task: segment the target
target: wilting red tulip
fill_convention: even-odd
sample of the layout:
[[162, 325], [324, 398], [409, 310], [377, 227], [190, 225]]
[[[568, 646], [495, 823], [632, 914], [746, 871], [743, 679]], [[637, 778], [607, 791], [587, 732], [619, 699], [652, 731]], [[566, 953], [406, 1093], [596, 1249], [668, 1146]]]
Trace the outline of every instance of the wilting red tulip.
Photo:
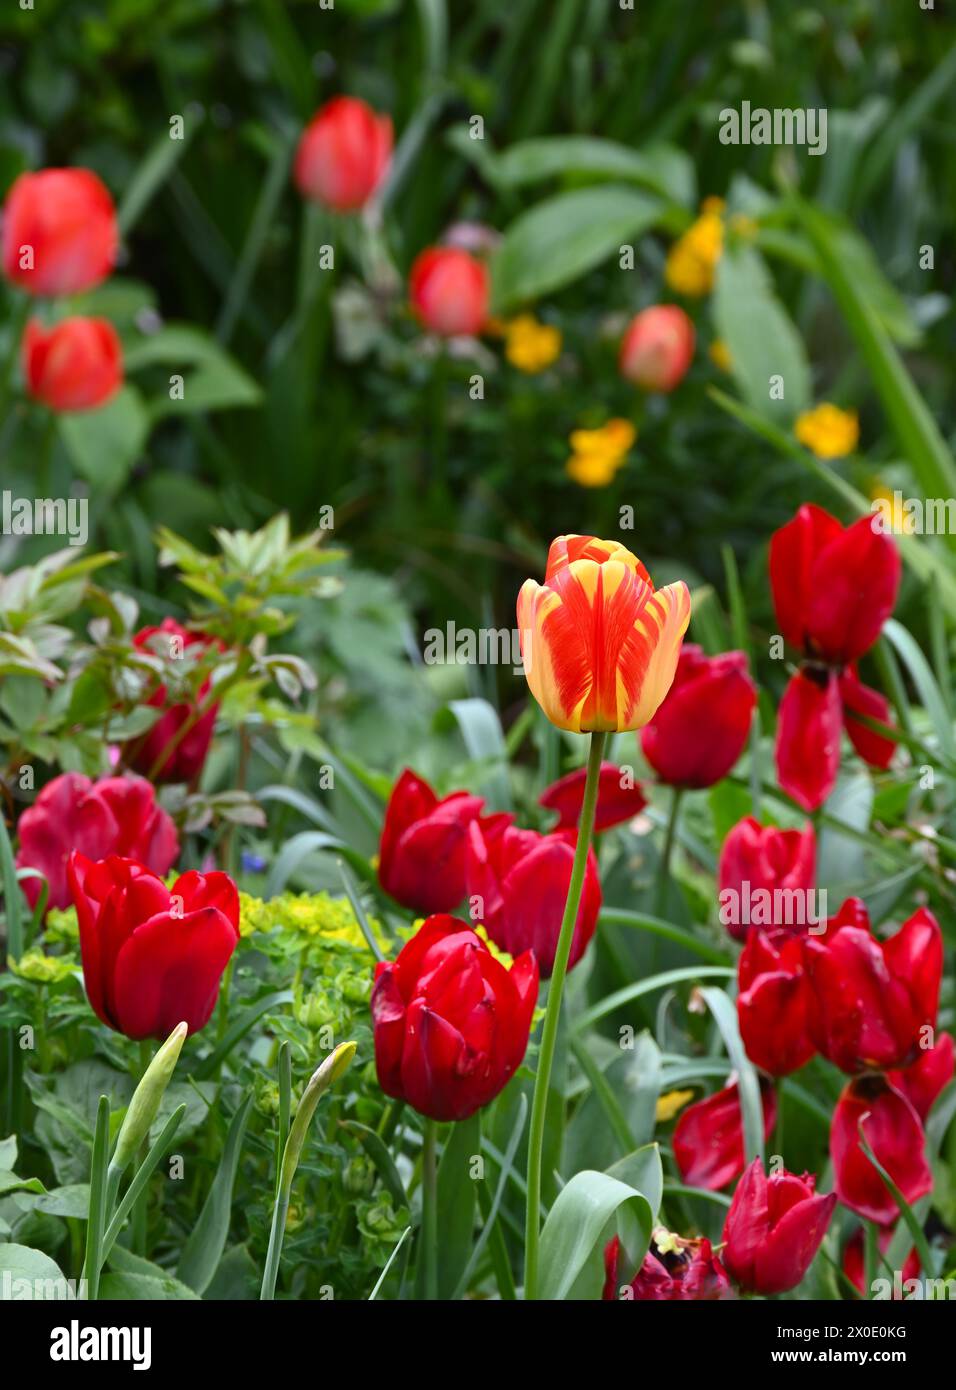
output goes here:
[[22, 367], [28, 394], [58, 412], [80, 411], [98, 408], [111, 399], [123, 382], [122, 352], [119, 338], [111, 323], [103, 318], [73, 317], [61, 321], [47, 330], [36, 320], [31, 320], [25, 330], [22, 346]]
[[896, 748], [895, 742], [871, 729], [853, 715], [858, 715], [885, 725], [891, 725], [890, 705], [884, 695], [860, 682], [855, 665], [846, 668], [840, 677], [839, 685], [846, 731], [857, 753], [870, 765], [884, 770], [889, 766]]
[[806, 812], [818, 808], [834, 788], [839, 768], [842, 712], [838, 679], [835, 674], [819, 667], [810, 671], [798, 671], [790, 680], [779, 709], [776, 749], [776, 766], [780, 785]]
[[[594, 831], [598, 833], [636, 817], [648, 805], [642, 789], [627, 769], [605, 761], [600, 768]], [[539, 798], [539, 805], [558, 812], [559, 818], [555, 829], [575, 829], [579, 822], [583, 803], [587, 769], [582, 767], [566, 775], [548, 787]]]
[[[485, 801], [464, 791], [455, 792], [440, 800], [425, 780], [405, 768], [394, 787], [385, 812], [380, 843], [378, 872], [381, 885], [398, 902], [423, 914], [450, 911], [461, 903], [466, 891], [466, 852], [468, 826], [480, 816]], [[494, 825], [506, 817], [486, 817], [484, 823]]]
[[[157, 804], [152, 784], [138, 777], [108, 777], [94, 781], [79, 773], [69, 772], [56, 777], [43, 788], [32, 805], [22, 813], [18, 823], [19, 845], [17, 867], [41, 870], [49, 885], [48, 908], [66, 908], [71, 901], [67, 878], [67, 860], [72, 849], [95, 861], [112, 854], [136, 859], [156, 875], [165, 876], [180, 851], [175, 825], [165, 810]], [[34, 878], [23, 879], [22, 888], [32, 907], [41, 895], [40, 881]]]
[[[202, 771], [211, 743], [219, 706], [215, 702], [200, 714], [199, 710], [209, 695], [211, 683], [208, 678], [200, 684], [195, 703], [180, 701], [169, 704], [169, 693], [165, 684], [158, 687], [145, 702], [150, 706], [162, 708], [163, 714], [144, 736], [131, 744], [130, 762], [133, 767], [157, 781], [171, 783], [192, 781]], [[160, 625], [143, 628], [134, 637], [134, 646], [167, 655], [161, 643], [176, 642], [182, 656], [191, 649], [191, 656], [202, 656], [195, 649], [222, 645], [204, 634], [188, 630], [171, 618], [165, 618]], [[161, 757], [168, 746], [170, 750], [166, 758]], [[180, 738], [180, 731], [185, 725], [187, 730]]]
[[645, 566], [620, 543], [587, 536], [570, 535], [558, 537], [551, 543], [543, 586], [526, 579], [518, 596], [517, 615], [524, 669], [531, 692], [553, 725], [573, 732], [624, 731], [641, 728], [652, 718], [674, 679], [681, 642], [690, 618], [690, 594], [683, 580], [655, 592]]
[[754, 929], [748, 938], [738, 964], [738, 989], [737, 1010], [741, 1036], [747, 1055], [754, 1065], [773, 1076], [783, 1076], [803, 1066], [814, 1054], [816, 1050], [809, 1034], [807, 990], [803, 967], [803, 943], [800, 937], [778, 931], [771, 934]]
[[790, 522], [775, 532], [770, 543], [770, 576], [778, 623], [785, 639], [809, 656], [840, 667], [856, 660], [872, 646], [895, 605], [901, 574], [900, 552], [891, 537], [873, 529], [872, 517], [862, 517], [845, 529], [834, 517], [815, 505], [805, 503]]
[[877, 1159], [910, 1205], [931, 1191], [933, 1179], [925, 1154], [925, 1135], [920, 1118], [908, 1099], [898, 1091], [882, 1076], [870, 1075], [852, 1080], [841, 1094], [833, 1114], [830, 1138], [830, 1152], [834, 1167], [836, 1192], [841, 1202], [862, 1217], [886, 1226], [898, 1217], [898, 1209], [895, 1200], [860, 1144], [860, 1130]]
[[[743, 1124], [737, 1082], [733, 1079], [725, 1088], [688, 1107], [679, 1118], [673, 1133], [673, 1151], [684, 1183], [714, 1191], [724, 1187], [743, 1171], [745, 1163]], [[776, 1096], [774, 1088], [768, 1083], [761, 1083], [761, 1094], [765, 1137], [769, 1137], [776, 1120]]]
[[651, 1247], [635, 1277], [627, 1284], [619, 1284], [620, 1238], [614, 1237], [607, 1245], [604, 1252], [605, 1281], [602, 1300], [643, 1301], [716, 1301], [734, 1296], [722, 1263], [713, 1253], [710, 1241], [706, 1239], [684, 1239], [664, 1230], [657, 1230], [652, 1234]]
[[[843, 1273], [861, 1293], [866, 1293], [865, 1284], [865, 1257], [863, 1228], [858, 1228], [844, 1249], [842, 1263]], [[911, 1249], [903, 1265], [901, 1275], [902, 1283], [919, 1278], [921, 1268], [919, 1256], [915, 1249]], [[878, 1246], [881, 1253], [885, 1254], [889, 1248], [895, 1232], [894, 1228], [888, 1227], [880, 1231], [878, 1238]], [[886, 1278], [885, 1271], [882, 1267], [877, 1273], [877, 1277]], [[903, 1290], [898, 1293], [894, 1291], [894, 1298], [904, 1298]]]
[[227, 874], [188, 872], [167, 889], [162, 880], [134, 860], [111, 855], [98, 864], [75, 852], [67, 865], [70, 891], [77, 909], [84, 980], [90, 1004], [103, 1023], [133, 1039], [156, 1038], [164, 1041], [179, 1022], [185, 1020], [191, 1033], [202, 1029], [210, 1018], [218, 996], [221, 977], [239, 939], [239, 902], [237, 888]]
[[941, 1033], [936, 1037], [933, 1045], [921, 1051], [919, 1058], [905, 1069], [892, 1071], [887, 1074], [888, 1082], [908, 1099], [921, 1120], [925, 1122], [938, 1095], [953, 1078], [956, 1059], [953, 1037], [947, 1033]]
[[446, 914], [429, 917], [393, 962], [378, 962], [371, 1000], [377, 1072], [382, 1091], [394, 1098], [404, 1100], [423, 1115], [439, 1121], [463, 1120], [491, 1101], [502, 1090], [524, 1058], [538, 990], [538, 969], [532, 952], [526, 952], [507, 970], [467, 924]]
[[118, 245], [118, 228], [113, 200], [101, 180], [88, 169], [48, 169], [20, 175], [12, 185], [2, 210], [2, 269], [8, 279], [30, 294], [46, 297], [75, 294], [94, 287], [109, 275], [115, 263]]
[[[468, 828], [467, 891], [473, 917], [483, 925], [496, 945], [514, 957], [532, 948], [544, 978], [552, 975], [562, 919], [569, 889], [577, 835], [571, 830], [543, 835], [499, 822], [489, 826], [473, 820]], [[597, 861], [589, 849], [582, 895], [568, 961], [569, 970], [581, 958], [595, 931], [602, 900]]]
[[770, 1295], [792, 1290], [804, 1277], [821, 1243], [837, 1199], [837, 1193], [815, 1194], [815, 1177], [805, 1173], [802, 1178], [785, 1170], [765, 1175], [761, 1159], [755, 1158], [741, 1178], [725, 1222], [723, 1260], [729, 1274], [743, 1290]]
[[390, 116], [378, 115], [364, 100], [348, 97], [337, 97], [326, 103], [314, 116], [302, 134], [295, 157], [294, 176], [298, 188], [304, 197], [322, 203], [336, 211], [348, 212], [362, 208], [378, 187], [389, 165], [393, 141], [393, 128]]
[[[808, 903], [815, 881], [815, 836], [812, 824], [808, 823], [803, 831], [763, 827], [755, 818], [748, 816], [739, 821], [726, 836], [720, 855], [718, 874], [721, 921], [736, 940], [745, 941], [751, 926], [803, 931], [809, 919]], [[750, 921], [742, 920], [742, 907], [745, 902], [751, 904]], [[763, 909], [764, 900], [772, 905], [770, 917]], [[758, 902], [762, 906], [758, 917]]]
[[655, 305], [640, 312], [631, 320], [621, 346], [618, 366], [624, 377], [647, 390], [665, 392], [671, 392], [684, 377], [693, 358], [695, 335], [693, 324], [684, 310], [675, 305]]
[[756, 701], [756, 689], [747, 671], [747, 660], [744, 652], [729, 652], [709, 659], [696, 644], [684, 644], [670, 691], [642, 732], [641, 745], [644, 755], [662, 781], [675, 786], [697, 788], [711, 787], [730, 772], [747, 743]]
[[410, 271], [409, 290], [412, 309], [422, 324], [430, 331], [443, 337], [474, 336], [480, 332], [488, 317], [490, 293], [490, 278], [486, 265], [462, 249], [451, 247], [433, 247], [425, 250], [417, 257]]
[[819, 1050], [846, 1073], [904, 1067], [917, 1059], [926, 1030], [935, 1026], [943, 964], [942, 936], [937, 921], [926, 909], [920, 909], [888, 940], [881, 942], [871, 933], [864, 903], [850, 898], [830, 921], [825, 935], [804, 940], [804, 958], [808, 987], [810, 1031]]

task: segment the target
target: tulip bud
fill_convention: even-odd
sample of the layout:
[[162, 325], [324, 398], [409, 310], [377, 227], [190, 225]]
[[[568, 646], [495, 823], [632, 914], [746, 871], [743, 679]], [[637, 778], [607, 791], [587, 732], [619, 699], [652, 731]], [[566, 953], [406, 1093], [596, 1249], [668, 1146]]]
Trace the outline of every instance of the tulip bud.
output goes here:
[[738, 1184], [725, 1224], [723, 1261], [728, 1272], [742, 1289], [768, 1295], [784, 1292], [796, 1287], [803, 1278], [821, 1243], [837, 1200], [836, 1192], [824, 1196], [815, 1193], [815, 1178], [807, 1173], [800, 1177], [785, 1170], [765, 1175], [761, 1159], [755, 1158]]
[[188, 1025], [181, 1021], [157, 1051], [138, 1084], [126, 1112], [116, 1143], [111, 1165], [115, 1171], [122, 1172], [138, 1152], [140, 1146], [147, 1137], [173, 1073], [188, 1031]]
[[693, 356], [695, 340], [694, 326], [685, 311], [676, 305], [656, 305], [643, 310], [633, 318], [622, 343], [619, 361], [620, 371], [624, 377], [647, 390], [665, 392], [671, 392], [685, 376]]
[[756, 701], [756, 688], [747, 671], [747, 658], [743, 652], [729, 652], [708, 658], [697, 645], [688, 644], [683, 647], [671, 687], [653, 717], [646, 723], [641, 735], [641, 750], [662, 781], [676, 787], [708, 788], [728, 774], [747, 744]]
[[348, 97], [337, 97], [326, 103], [313, 118], [303, 133], [295, 156], [294, 175], [297, 186], [305, 198], [322, 203], [336, 211], [349, 212], [362, 208], [378, 187], [386, 173], [392, 151], [393, 135], [391, 117], [378, 115], [364, 100]]
[[123, 367], [120, 340], [111, 323], [105, 319], [76, 316], [63, 320], [47, 330], [34, 319], [29, 322], [23, 337], [22, 352], [23, 374], [29, 394], [56, 412], [84, 411], [98, 408], [110, 400], [123, 382]]
[[300, 1099], [283, 1154], [279, 1187], [280, 1193], [288, 1194], [300, 1157], [311, 1121], [321, 1096], [347, 1071], [358, 1045], [353, 1041], [338, 1045], [314, 1072]]
[[68, 168], [25, 173], [16, 179], [8, 194], [2, 215], [2, 263], [5, 276], [29, 294], [45, 297], [76, 294], [96, 286], [111, 272], [117, 256], [118, 228], [112, 197], [100, 179], [91, 170]]
[[[384, 890], [403, 905], [425, 914], [451, 911], [461, 903], [466, 891], [466, 847], [468, 827], [479, 817], [484, 804], [483, 799], [460, 790], [440, 800], [426, 781], [405, 768], [394, 787], [385, 812], [379, 850], [379, 880]], [[485, 825], [497, 818], [491, 817], [481, 822]]]
[[432, 332], [444, 337], [473, 336], [480, 332], [488, 316], [490, 293], [490, 282], [487, 266], [467, 252], [453, 247], [433, 247], [421, 252], [412, 266], [409, 278], [409, 292], [412, 309], [423, 325]]

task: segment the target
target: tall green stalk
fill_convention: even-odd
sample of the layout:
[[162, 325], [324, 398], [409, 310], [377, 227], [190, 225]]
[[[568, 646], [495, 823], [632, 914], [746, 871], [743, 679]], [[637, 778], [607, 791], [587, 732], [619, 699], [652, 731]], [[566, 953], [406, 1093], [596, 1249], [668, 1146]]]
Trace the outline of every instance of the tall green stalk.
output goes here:
[[597, 802], [600, 769], [606, 740], [606, 733], [591, 733], [585, 791], [571, 876], [550, 984], [533, 1095], [528, 1154], [524, 1294], [526, 1301], [537, 1297], [542, 1160], [547, 1103], [569, 956], [580, 903]]
[[426, 1118], [425, 1123], [422, 1156], [422, 1238], [425, 1273], [425, 1298], [432, 1301], [437, 1300], [438, 1279], [437, 1167], [437, 1124], [435, 1120]]

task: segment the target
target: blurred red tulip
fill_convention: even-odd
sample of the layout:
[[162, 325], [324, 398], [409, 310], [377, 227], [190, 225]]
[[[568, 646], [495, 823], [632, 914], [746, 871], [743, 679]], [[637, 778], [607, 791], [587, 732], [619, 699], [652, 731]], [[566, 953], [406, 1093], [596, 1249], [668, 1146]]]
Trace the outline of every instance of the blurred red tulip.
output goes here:
[[773, 534], [770, 546], [770, 576], [778, 623], [785, 639], [809, 656], [840, 667], [857, 659], [872, 646], [895, 605], [901, 574], [900, 551], [890, 536], [873, 528], [873, 518], [866, 515], [845, 529], [833, 516], [813, 504], [804, 504], [792, 520]]
[[538, 969], [532, 952], [526, 952], [507, 970], [467, 924], [447, 915], [430, 916], [392, 962], [378, 962], [371, 1000], [377, 1072], [382, 1090], [391, 1097], [404, 1100], [423, 1115], [440, 1121], [463, 1120], [490, 1102], [503, 1089], [525, 1056], [538, 990]]
[[681, 382], [689, 367], [694, 354], [695, 334], [692, 322], [684, 310], [675, 305], [656, 305], [639, 312], [631, 321], [622, 342], [618, 367], [625, 378], [649, 391], [670, 392]]
[[834, 1167], [836, 1191], [842, 1203], [863, 1218], [886, 1226], [898, 1217], [897, 1205], [881, 1176], [860, 1145], [860, 1129], [876, 1158], [910, 1205], [932, 1190], [932, 1175], [925, 1153], [925, 1135], [919, 1116], [909, 1101], [882, 1076], [870, 1075], [852, 1080], [843, 1091], [836, 1105], [831, 1123], [830, 1152]]
[[839, 769], [842, 720], [839, 685], [836, 675], [821, 668], [799, 671], [791, 678], [779, 708], [776, 747], [776, 764], [779, 784], [805, 811], [812, 811], [819, 807], [834, 788]]
[[[843, 1273], [860, 1292], [865, 1294], [865, 1267], [864, 1234], [862, 1228], [858, 1228], [845, 1247], [842, 1260]], [[903, 1284], [919, 1277], [921, 1269], [919, 1256], [915, 1249], [911, 1249], [900, 1272]], [[895, 1227], [886, 1227], [880, 1231], [878, 1238], [878, 1246], [881, 1253], [885, 1255], [889, 1248], [895, 1232]], [[877, 1270], [877, 1277], [882, 1278], [887, 1277], [884, 1267]], [[899, 1293], [894, 1292], [894, 1298], [904, 1298], [902, 1288]]]
[[[725, 1088], [688, 1107], [681, 1115], [674, 1129], [672, 1147], [684, 1183], [710, 1190], [718, 1190], [726, 1186], [743, 1171], [745, 1163], [743, 1126], [737, 1081], [733, 1079]], [[765, 1137], [769, 1137], [776, 1121], [776, 1095], [773, 1086], [762, 1082], [761, 1091]]]
[[99, 177], [85, 168], [51, 169], [19, 175], [7, 195], [2, 217], [2, 260], [5, 277], [29, 294], [46, 297], [77, 294], [102, 282], [114, 267], [118, 246], [118, 228], [113, 200]]
[[[606, 761], [601, 763], [594, 828], [595, 834], [632, 819], [648, 805], [642, 789], [628, 769]], [[558, 812], [559, 818], [555, 829], [577, 829], [583, 804], [587, 768], [581, 767], [554, 782], [539, 796], [539, 805]]]
[[842, 672], [839, 682], [845, 728], [855, 750], [870, 765], [884, 770], [889, 766], [896, 748], [896, 743], [864, 725], [854, 714], [892, 727], [889, 702], [881, 693], [863, 684], [859, 679], [855, 666], [849, 666]]
[[[394, 787], [385, 812], [379, 850], [378, 876], [382, 887], [401, 904], [423, 914], [451, 911], [465, 898], [467, 835], [469, 824], [478, 818], [484, 805], [483, 799], [460, 790], [440, 800], [426, 781], [405, 768]], [[485, 817], [485, 823], [495, 824], [510, 817]]]
[[904, 1069], [891, 1071], [886, 1075], [890, 1084], [907, 1098], [922, 1121], [926, 1120], [938, 1095], [953, 1078], [956, 1059], [953, 1036], [945, 1032], [937, 1035], [932, 1046], [922, 1050], [918, 1059]]
[[747, 671], [747, 658], [743, 652], [730, 652], [708, 658], [696, 644], [683, 645], [672, 685], [656, 712], [641, 733], [641, 745], [644, 755], [663, 782], [679, 787], [706, 788], [721, 780], [733, 767], [747, 743], [756, 701], [756, 689]]
[[[483, 925], [496, 945], [514, 957], [531, 948], [545, 979], [552, 974], [562, 919], [568, 896], [577, 834], [571, 830], [544, 835], [498, 822], [489, 827], [473, 820], [468, 828], [467, 891], [473, 917]], [[569, 970], [581, 958], [595, 931], [602, 900], [596, 857], [589, 849], [581, 900], [568, 960]]]
[[186, 1022], [191, 1033], [204, 1028], [217, 1002], [221, 977], [238, 941], [239, 901], [236, 886], [226, 873], [185, 873], [168, 889], [160, 879], [134, 860], [111, 855], [98, 864], [74, 851], [67, 866], [70, 891], [77, 910], [85, 987], [91, 1006], [105, 1025], [133, 1039], [166, 1039], [180, 1021]]
[[[49, 781], [18, 821], [19, 846], [17, 867], [40, 869], [49, 884], [48, 908], [65, 909], [71, 901], [67, 878], [67, 860], [72, 849], [95, 861], [111, 855], [134, 858], [159, 877], [167, 874], [180, 851], [176, 826], [165, 810], [157, 804], [153, 786], [139, 777], [107, 777], [93, 781], [80, 773], [68, 772]], [[23, 879], [22, 888], [31, 906], [35, 906], [41, 893], [40, 881], [34, 878]]]
[[443, 337], [474, 336], [480, 332], [488, 317], [490, 293], [490, 278], [486, 265], [462, 249], [450, 247], [433, 247], [421, 252], [412, 266], [409, 279], [409, 290], [412, 309], [426, 329]]
[[303, 132], [295, 156], [294, 179], [302, 196], [340, 212], [354, 211], [363, 207], [379, 186], [388, 168], [393, 144], [392, 118], [377, 113], [362, 100], [344, 96], [332, 99], [320, 108]]
[[[715, 1301], [733, 1297], [729, 1280], [720, 1260], [714, 1255], [710, 1241], [704, 1238], [690, 1240], [677, 1237], [668, 1232], [654, 1231], [650, 1248], [641, 1267], [629, 1283], [621, 1285], [619, 1270], [621, 1243], [617, 1236], [607, 1243], [604, 1254], [605, 1281], [602, 1300], [641, 1301]], [[664, 1235], [666, 1249], [661, 1249], [656, 1238]]]
[[872, 936], [864, 903], [850, 898], [830, 921], [824, 936], [806, 938], [803, 944], [808, 990], [810, 1032], [820, 1052], [847, 1073], [904, 1067], [918, 1059], [922, 1040], [935, 1025], [943, 964], [942, 936], [937, 921], [925, 908], [915, 912], [894, 936], [882, 942]]
[[815, 1178], [809, 1173], [799, 1177], [783, 1169], [766, 1176], [761, 1159], [755, 1158], [741, 1178], [725, 1222], [723, 1260], [728, 1272], [741, 1289], [767, 1296], [791, 1290], [802, 1281], [821, 1243], [837, 1200], [836, 1193], [821, 1195], [815, 1193]]
[[809, 1034], [807, 990], [803, 967], [803, 943], [800, 937], [782, 932], [768, 933], [753, 929], [748, 938], [738, 964], [738, 989], [737, 1010], [741, 1036], [747, 1055], [754, 1065], [773, 1076], [783, 1076], [803, 1066], [814, 1054], [816, 1049]]
[[[204, 765], [212, 739], [219, 706], [215, 702], [200, 715], [198, 711], [209, 695], [211, 683], [207, 677], [199, 687], [195, 703], [177, 702], [167, 705], [169, 694], [166, 685], [159, 686], [146, 701], [149, 706], [163, 709], [163, 714], [144, 736], [129, 744], [129, 761], [137, 771], [151, 775], [156, 782], [188, 783], [198, 776]], [[183, 654], [190, 649], [223, 645], [215, 639], [185, 628], [172, 618], [166, 618], [159, 625], [143, 628], [134, 636], [134, 646], [161, 652], [158, 642], [177, 641]], [[166, 757], [162, 759], [163, 751], [178, 738]], [[185, 735], [179, 738], [179, 731], [188, 725]], [[157, 772], [152, 771], [161, 757]]]
[[123, 364], [120, 340], [111, 323], [103, 318], [73, 317], [62, 320], [47, 330], [35, 319], [28, 323], [22, 340], [22, 366], [27, 392], [56, 412], [80, 411], [98, 408], [111, 399], [123, 383]]
[[[801, 931], [808, 921], [809, 896], [814, 887], [816, 850], [814, 828], [809, 822], [802, 831], [764, 827], [751, 815], [739, 821], [726, 836], [719, 859], [718, 882], [722, 922], [736, 940], [746, 941], [751, 925]], [[775, 910], [770, 918], [756, 923], [741, 920], [739, 908], [745, 901], [754, 902], [756, 893], [767, 895]]]

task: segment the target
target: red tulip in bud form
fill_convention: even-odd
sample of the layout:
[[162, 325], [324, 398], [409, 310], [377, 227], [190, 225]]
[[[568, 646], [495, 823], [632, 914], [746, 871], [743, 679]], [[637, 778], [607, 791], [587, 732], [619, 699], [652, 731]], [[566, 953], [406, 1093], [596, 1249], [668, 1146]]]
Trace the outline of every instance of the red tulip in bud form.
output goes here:
[[490, 278], [485, 264], [463, 250], [451, 247], [432, 247], [422, 252], [413, 263], [409, 279], [409, 290], [412, 309], [425, 328], [441, 337], [474, 336], [480, 332], [488, 318], [490, 291]]
[[837, 1199], [837, 1193], [815, 1194], [815, 1178], [809, 1173], [799, 1177], [784, 1169], [766, 1176], [761, 1159], [755, 1158], [741, 1178], [725, 1222], [723, 1260], [728, 1273], [741, 1289], [765, 1295], [778, 1294], [794, 1288], [802, 1281], [823, 1239]]
[[[552, 976], [561, 923], [568, 896], [576, 842], [575, 831], [555, 832], [545, 835], [498, 822], [483, 829], [480, 822], [473, 820], [468, 829], [467, 890], [472, 910], [497, 946], [513, 956], [532, 949], [543, 977]], [[595, 931], [602, 900], [596, 857], [589, 849], [581, 900], [568, 960], [569, 970], [581, 958]]]
[[98, 864], [75, 852], [68, 864], [68, 883], [77, 910], [84, 980], [90, 1004], [103, 1023], [133, 1039], [156, 1038], [164, 1041], [181, 1020], [195, 1033], [207, 1024], [217, 1000], [221, 977], [239, 939], [239, 904], [237, 888], [227, 874], [187, 872], [168, 889], [161, 879], [134, 860], [111, 855]]
[[872, 646], [895, 605], [901, 574], [900, 552], [892, 538], [873, 527], [873, 517], [862, 517], [846, 529], [822, 508], [806, 503], [791, 521], [774, 533], [770, 546], [770, 577], [778, 623], [785, 639], [808, 656], [840, 667], [856, 660]]
[[[134, 858], [157, 876], [165, 876], [178, 856], [179, 842], [175, 825], [168, 813], [157, 804], [152, 784], [139, 777], [108, 777], [95, 780], [71, 771], [55, 778], [41, 790], [32, 806], [23, 812], [18, 823], [19, 847], [16, 866], [41, 870], [48, 884], [47, 907], [63, 909], [71, 902], [67, 878], [67, 860], [74, 849], [94, 861], [113, 855]], [[36, 905], [41, 893], [40, 879], [26, 878], [21, 885], [32, 907]]]
[[[865, 1294], [865, 1254], [863, 1228], [858, 1228], [844, 1249], [842, 1261], [843, 1273], [860, 1292]], [[921, 1269], [919, 1256], [915, 1249], [911, 1249], [903, 1265], [901, 1277], [903, 1287], [908, 1281], [918, 1279]], [[880, 1231], [878, 1238], [878, 1246], [881, 1254], [886, 1254], [894, 1237], [895, 1227], [887, 1227]], [[902, 1286], [898, 1292], [894, 1290], [893, 1297], [901, 1299], [905, 1296]], [[886, 1278], [886, 1270], [881, 1268], [877, 1273], [877, 1278]]]
[[737, 1012], [741, 1036], [748, 1058], [760, 1069], [774, 1077], [786, 1075], [804, 1065], [814, 1054], [816, 1049], [809, 1033], [807, 989], [803, 967], [803, 943], [800, 937], [777, 931], [771, 934], [752, 930], [739, 960]]
[[294, 175], [297, 186], [303, 196], [340, 212], [350, 212], [362, 208], [379, 186], [388, 168], [393, 144], [393, 128], [390, 116], [379, 115], [361, 99], [339, 96], [329, 101], [314, 116], [301, 137], [295, 157]]
[[[440, 800], [427, 782], [406, 768], [396, 783], [386, 808], [379, 848], [379, 880], [384, 890], [403, 905], [423, 914], [449, 911], [462, 903], [466, 890], [466, 852], [468, 827], [479, 816], [484, 804], [483, 799], [460, 790]], [[493, 825], [510, 817], [487, 817], [483, 823]]]
[[839, 770], [842, 717], [839, 683], [835, 674], [819, 666], [798, 671], [790, 680], [779, 709], [776, 748], [776, 767], [780, 786], [806, 811], [816, 810], [833, 790]]
[[706, 1239], [684, 1239], [661, 1228], [653, 1231], [650, 1248], [641, 1267], [629, 1283], [621, 1283], [620, 1263], [621, 1245], [619, 1237], [614, 1237], [607, 1245], [604, 1253], [605, 1281], [602, 1297], [604, 1301], [716, 1301], [734, 1297], [731, 1285], [721, 1262], [713, 1253], [710, 1241]]
[[675, 305], [656, 305], [641, 311], [632, 319], [621, 345], [619, 367], [624, 378], [650, 391], [671, 392], [685, 376], [693, 357], [695, 336], [693, 324], [684, 310]]
[[810, 1031], [820, 1052], [847, 1073], [905, 1067], [919, 1058], [921, 1044], [935, 1026], [943, 964], [942, 935], [937, 921], [926, 909], [920, 909], [890, 938], [882, 942], [872, 935], [864, 903], [850, 898], [830, 921], [825, 935], [804, 940], [804, 962], [807, 975]]
[[850, 1082], [842, 1093], [835, 1108], [831, 1124], [830, 1151], [834, 1167], [836, 1192], [843, 1204], [865, 1219], [887, 1226], [898, 1217], [897, 1205], [881, 1176], [863, 1150], [860, 1140], [861, 1132], [875, 1157], [911, 1206], [931, 1191], [933, 1180], [925, 1152], [925, 1134], [919, 1116], [908, 1099], [880, 1075], [867, 1075]]
[[538, 989], [538, 969], [532, 952], [525, 952], [506, 970], [469, 925], [445, 914], [429, 917], [393, 962], [378, 963], [371, 1001], [377, 1073], [383, 1092], [406, 1102], [424, 1116], [440, 1121], [463, 1120], [490, 1102], [503, 1089], [525, 1056]]
[[[734, 1180], [744, 1170], [745, 1160], [743, 1124], [737, 1081], [733, 1079], [725, 1088], [688, 1107], [680, 1116], [673, 1134], [673, 1150], [683, 1181], [692, 1186], [718, 1191]], [[761, 1093], [765, 1137], [769, 1137], [776, 1120], [776, 1095], [772, 1084], [761, 1082]]]
[[[809, 919], [809, 898], [815, 883], [815, 836], [812, 824], [808, 823], [803, 831], [763, 827], [751, 816], [739, 821], [727, 835], [721, 851], [718, 874], [721, 920], [735, 939], [745, 941], [751, 926], [803, 931]], [[743, 903], [758, 904], [771, 904], [771, 915], [753, 913], [749, 922], [742, 920]]]
[[687, 788], [708, 788], [722, 779], [733, 767], [747, 743], [756, 701], [756, 689], [747, 671], [747, 660], [744, 652], [729, 652], [710, 658], [697, 645], [685, 644], [681, 650], [672, 686], [655, 714], [640, 733], [643, 754], [665, 784]]
[[[647, 803], [640, 784], [636, 782], [628, 769], [606, 761], [601, 764], [594, 829], [596, 833], [633, 819], [643, 810]], [[558, 813], [557, 829], [575, 829], [579, 823], [583, 802], [586, 778], [586, 768], [582, 767], [568, 774], [549, 786], [539, 797], [539, 805]]]
[[100, 407], [112, 398], [123, 382], [123, 366], [120, 340], [111, 323], [102, 318], [72, 317], [61, 321], [47, 330], [36, 320], [31, 320], [26, 327], [22, 344], [22, 369], [29, 395], [57, 412], [84, 411]]
[[4, 275], [20, 288], [33, 295], [48, 297], [70, 295], [92, 288], [106, 278], [114, 268], [118, 246], [118, 228], [113, 200], [101, 180], [88, 169], [47, 169], [18, 176], [8, 194], [2, 214], [2, 258]]
[[[159, 783], [185, 783], [193, 781], [202, 772], [212, 739], [219, 706], [215, 703], [205, 706], [211, 690], [211, 681], [207, 678], [201, 684], [194, 698], [177, 701], [164, 683], [151, 693], [146, 703], [164, 711], [143, 737], [132, 741], [129, 752], [130, 765]], [[166, 618], [161, 624], [141, 629], [134, 637], [134, 646], [168, 658], [173, 643], [185, 662], [201, 661], [211, 646], [222, 648], [222, 643], [206, 635], [185, 628], [174, 619]]]
[[858, 716], [892, 727], [889, 701], [883, 695], [860, 681], [855, 665], [846, 668], [840, 676], [839, 683], [845, 729], [855, 750], [869, 765], [884, 770], [889, 766], [896, 748], [895, 740], [882, 735], [861, 722]]

